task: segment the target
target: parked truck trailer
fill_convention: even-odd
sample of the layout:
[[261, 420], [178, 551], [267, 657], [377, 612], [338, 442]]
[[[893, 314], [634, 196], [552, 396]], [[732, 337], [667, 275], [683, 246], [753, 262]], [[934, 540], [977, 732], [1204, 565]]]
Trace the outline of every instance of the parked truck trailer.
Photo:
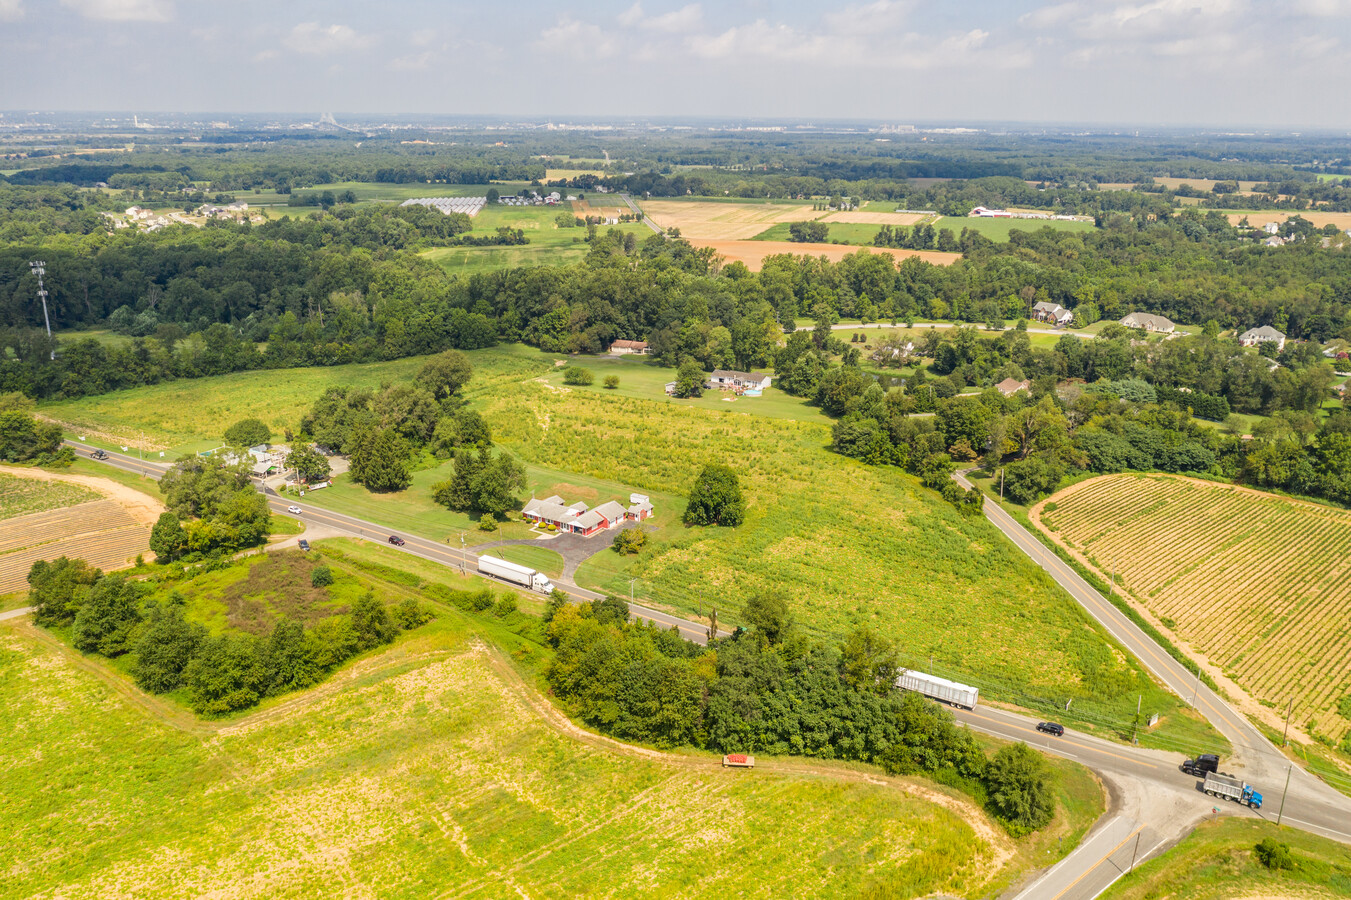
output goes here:
[[896, 680], [897, 687], [917, 692], [936, 700], [968, 709], [974, 709], [978, 701], [978, 688], [913, 670], [901, 670]]
[[1263, 796], [1250, 785], [1237, 778], [1212, 772], [1206, 774], [1203, 790], [1206, 794], [1246, 805], [1253, 809], [1260, 809], [1263, 801]]
[[478, 569], [480, 573], [490, 575], [515, 584], [523, 586], [538, 592], [548, 594], [553, 590], [553, 586], [547, 576], [531, 568], [495, 557], [485, 555], [478, 558]]

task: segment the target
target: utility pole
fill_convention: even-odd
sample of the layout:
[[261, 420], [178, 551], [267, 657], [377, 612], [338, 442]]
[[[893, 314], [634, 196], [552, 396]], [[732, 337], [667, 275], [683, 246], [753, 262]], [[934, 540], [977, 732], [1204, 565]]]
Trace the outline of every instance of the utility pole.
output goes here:
[[1134, 847], [1131, 865], [1129, 871], [1133, 871], [1135, 865], [1138, 857], [1138, 850], [1141, 834], [1141, 832], [1137, 832], [1135, 845]]
[[1285, 721], [1285, 725], [1282, 748], [1288, 746], [1288, 732], [1289, 722], [1291, 714], [1293, 702], [1292, 696], [1288, 701], [1287, 714]]
[[1284, 806], [1291, 774], [1293, 767], [1292, 763], [1288, 765], [1287, 773], [1287, 777], [1278, 814], [1277, 824], [1280, 825], [1282, 819]]
[[634, 599], [634, 584], [638, 578], [630, 578], [630, 603], [632, 603]]
[[1000, 500], [1002, 504], [1004, 497], [1004, 469], [1005, 468], [1001, 467], [1000, 472], [1001, 479], [1000, 486]]
[[[47, 334], [50, 340], [52, 336], [48, 311], [47, 300], [48, 292], [45, 288], [42, 277], [45, 273], [45, 261], [33, 261], [29, 263], [32, 273], [38, 278], [38, 286], [37, 295], [42, 303]], [[50, 357], [54, 361], [55, 355], [53, 347]]]
[[1138, 695], [1137, 702], [1137, 713], [1134, 721], [1132, 742], [1133, 746], [1138, 745], [1138, 725], [1141, 711], [1142, 699], [1142, 695]]
[[1195, 683], [1191, 705], [1196, 709], [1196, 699], [1199, 692], [1199, 688], [1201, 681], [1201, 672], [1199, 662], [1198, 660], [1196, 663], [1196, 683]]
[[465, 543], [466, 537], [464, 532], [461, 532], [459, 536], [461, 541], [462, 548], [460, 564], [462, 575], [466, 575], [466, 563], [467, 559]]

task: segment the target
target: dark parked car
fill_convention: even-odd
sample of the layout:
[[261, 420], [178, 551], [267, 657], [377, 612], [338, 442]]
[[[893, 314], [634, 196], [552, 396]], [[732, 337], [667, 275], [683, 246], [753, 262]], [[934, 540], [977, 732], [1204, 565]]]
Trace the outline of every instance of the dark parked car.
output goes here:
[[405, 540], [400, 537], [394, 535], [390, 535], [388, 539], [389, 543], [395, 546], [402, 546], [405, 544]]
[[306, 539], [300, 539], [298, 542], [298, 546], [300, 550], [305, 551], [310, 551], [310, 545]]
[[1064, 727], [1058, 723], [1050, 722], [1039, 722], [1036, 729], [1041, 732], [1057, 736], [1063, 736], [1065, 731]]
[[1199, 777], [1204, 777], [1206, 773], [1218, 773], [1218, 767], [1219, 757], [1215, 754], [1201, 754], [1194, 759], [1190, 759], [1184, 762], [1181, 767], [1184, 772]]
[[104, 460], [108, 458], [108, 454], [102, 449], [96, 449], [91, 454], [91, 458], [99, 460]]

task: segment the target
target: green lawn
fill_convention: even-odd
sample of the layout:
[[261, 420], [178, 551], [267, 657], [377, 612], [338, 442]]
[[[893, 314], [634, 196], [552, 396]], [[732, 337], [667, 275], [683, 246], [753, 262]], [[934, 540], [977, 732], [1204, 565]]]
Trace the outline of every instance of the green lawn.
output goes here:
[[[1174, 848], [1127, 874], [1100, 896], [1106, 900], [1148, 900], [1165, 897], [1174, 900], [1227, 900], [1234, 897], [1281, 897], [1318, 898], [1351, 897], [1351, 849], [1344, 844], [1262, 820], [1248, 818], [1226, 817], [1203, 822]], [[1260, 862], [1254, 850], [1257, 842], [1269, 838], [1289, 846], [1295, 865], [1293, 869], [1272, 871]]]
[[[587, 386], [565, 385], [561, 369], [547, 376], [548, 383], [562, 389], [584, 393], [601, 393], [651, 401], [677, 408], [692, 408], [740, 413], [774, 418], [825, 423], [830, 421], [819, 409], [773, 385], [760, 397], [739, 397], [717, 390], [705, 390], [700, 398], [675, 399], [666, 395], [664, 385], [676, 379], [675, 369], [660, 366], [654, 358], [636, 355], [616, 356], [578, 357], [571, 364], [591, 371], [595, 377], [594, 384]], [[602, 384], [607, 375], [619, 375], [620, 383], [616, 389], [606, 389]]]
[[[706, 755], [643, 755], [569, 731], [543, 712], [547, 702], [530, 687], [548, 658], [548, 649], [511, 634], [490, 615], [470, 617], [442, 605], [434, 622], [344, 666], [323, 685], [222, 725], [198, 721], [133, 688], [123, 674], [65, 650], [26, 624], [0, 623], [0, 757], [8, 761], [6, 803], [0, 804], [1, 862], [9, 895], [190, 897], [206, 895], [331, 896], [349, 893], [353, 884], [378, 885], [380, 896], [417, 898], [450, 894], [577, 896], [603, 889], [614, 897], [669, 892], [691, 897], [764, 896], [994, 894], [1047, 855], [1041, 835], [1019, 842], [977, 835], [970, 822], [988, 822], [969, 800], [937, 786], [819, 761], [764, 760], [754, 773], [726, 771]], [[1077, 802], [1066, 802], [1064, 832], [1074, 834], [1087, 816]]]
[[531, 546], [511, 545], [494, 548], [486, 552], [492, 555], [512, 562], [531, 567], [552, 577], [562, 576], [564, 561], [560, 554], [543, 546]]
[[129, 344], [134, 340], [131, 336], [119, 334], [103, 329], [80, 330], [70, 329], [53, 333], [60, 344], [69, 344], [88, 339], [92, 339], [107, 347], [121, 347]]

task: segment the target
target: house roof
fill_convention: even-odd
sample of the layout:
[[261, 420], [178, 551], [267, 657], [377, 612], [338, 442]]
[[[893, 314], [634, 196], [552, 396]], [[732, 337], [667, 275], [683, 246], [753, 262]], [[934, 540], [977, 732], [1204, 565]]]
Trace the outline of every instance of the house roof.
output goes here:
[[1026, 381], [1019, 381], [1010, 377], [1005, 379], [994, 386], [1001, 392], [1006, 395], [1010, 395], [1020, 390], [1027, 390], [1030, 386], [1030, 382]]
[[602, 514], [595, 510], [591, 510], [576, 517], [574, 523], [583, 529], [588, 530], [602, 522]]
[[632, 514], [637, 514], [643, 511], [652, 511], [653, 507], [651, 503], [647, 501], [641, 501], [630, 506], [627, 511]]
[[1287, 336], [1270, 325], [1265, 325], [1260, 327], [1252, 328], [1245, 332], [1240, 336], [1240, 340], [1273, 341], [1284, 341]]
[[612, 522], [622, 518], [625, 511], [623, 506], [619, 503], [615, 501], [608, 501], [595, 508], [594, 512], [602, 516], [608, 521]]
[[1048, 301], [1040, 301], [1035, 303], [1033, 309], [1038, 312], [1043, 312], [1058, 313], [1065, 310], [1059, 304]]
[[560, 502], [554, 502], [555, 498], [550, 498], [545, 500], [533, 499], [527, 503], [523, 509], [523, 513], [529, 514], [549, 521], [560, 522], [572, 520], [576, 516], [576, 512], [565, 506]]
[[768, 375], [744, 372], [733, 370], [714, 370], [709, 377], [713, 379], [751, 381], [762, 382], [770, 378]]
[[1122, 318], [1121, 324], [1131, 327], [1141, 327], [1151, 330], [1166, 330], [1175, 327], [1173, 322], [1166, 317], [1147, 313], [1133, 312]]
[[619, 348], [619, 349], [642, 350], [648, 348], [648, 343], [643, 341], [623, 340], [616, 340], [611, 345], [611, 349]]

